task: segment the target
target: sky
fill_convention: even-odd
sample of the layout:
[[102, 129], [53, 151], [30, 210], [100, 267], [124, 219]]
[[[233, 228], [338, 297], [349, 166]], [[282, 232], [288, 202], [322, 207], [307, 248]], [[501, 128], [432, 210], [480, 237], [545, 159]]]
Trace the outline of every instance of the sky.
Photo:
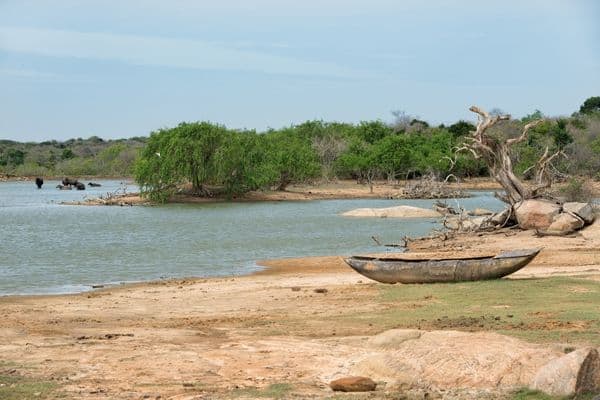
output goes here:
[[107, 139], [147, 135], [152, 131], [187, 121], [211, 121], [232, 128], [262, 130], [287, 126], [314, 119], [347, 122], [378, 119], [392, 122], [394, 109], [436, 124], [476, 119], [467, 109], [472, 105], [500, 109], [519, 118], [538, 109], [548, 116], [568, 115], [577, 110], [586, 98], [600, 95], [600, 1], [590, 0], [447, 1], [345, 0], [219, 0], [126, 0], [0, 0], [0, 139], [31, 141], [97, 136]]

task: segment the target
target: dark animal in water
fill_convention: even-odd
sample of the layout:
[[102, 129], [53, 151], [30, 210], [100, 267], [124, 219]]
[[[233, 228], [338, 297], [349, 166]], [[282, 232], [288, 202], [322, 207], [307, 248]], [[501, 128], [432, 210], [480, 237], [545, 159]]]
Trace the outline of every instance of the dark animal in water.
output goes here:
[[62, 184], [65, 186], [76, 186], [78, 182], [78, 180], [77, 179], [73, 179], [66, 177], [62, 180]]
[[38, 177], [36, 177], [35, 182], [36, 186], [37, 184], [38, 189], [41, 189], [44, 182], [42, 178]]
[[102, 185], [98, 183], [90, 182], [89, 181], [88, 186], [93, 187], [101, 187]]
[[75, 183], [75, 188], [78, 190], [85, 190], [86, 187], [84, 183], [78, 182]]
[[59, 184], [59, 185], [56, 186], [57, 189], [62, 190], [72, 190], [72, 187], [71, 186], [67, 186]]

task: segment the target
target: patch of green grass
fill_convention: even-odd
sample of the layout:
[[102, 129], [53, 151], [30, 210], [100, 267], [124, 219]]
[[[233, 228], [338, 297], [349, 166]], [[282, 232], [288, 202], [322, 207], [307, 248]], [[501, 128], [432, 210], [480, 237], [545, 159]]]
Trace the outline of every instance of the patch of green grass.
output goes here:
[[490, 330], [536, 342], [560, 341], [600, 346], [600, 313], [597, 308], [600, 303], [600, 285], [596, 281], [572, 277], [554, 277], [542, 279], [497, 280], [443, 284], [399, 285], [380, 285], [379, 310], [367, 313], [350, 313], [338, 317], [340, 321], [357, 320], [364, 324], [371, 324], [379, 330], [395, 328], [446, 329], [475, 331]]
[[5, 400], [54, 399], [65, 398], [64, 394], [58, 391], [59, 387], [56, 383], [52, 382], [23, 377], [16, 375], [6, 375], [0, 374], [0, 399]]
[[588, 394], [578, 395], [574, 397], [556, 396], [552, 396], [539, 391], [526, 388], [517, 390], [511, 399], [514, 400], [565, 400], [569, 399], [580, 400], [591, 400], [596, 395], [592, 394]]
[[264, 389], [255, 388], [234, 389], [231, 394], [234, 397], [259, 398], [264, 398], [281, 399], [293, 389], [293, 386], [287, 383], [276, 383], [270, 385]]

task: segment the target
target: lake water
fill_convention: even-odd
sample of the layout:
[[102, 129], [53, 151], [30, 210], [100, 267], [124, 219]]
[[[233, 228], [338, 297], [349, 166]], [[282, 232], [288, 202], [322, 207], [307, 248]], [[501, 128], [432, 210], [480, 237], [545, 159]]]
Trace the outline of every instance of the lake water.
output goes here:
[[[274, 258], [325, 255], [348, 255], [356, 253], [392, 251], [376, 245], [370, 236], [377, 236], [383, 243], [398, 243], [404, 235], [413, 236], [424, 235], [440, 225], [435, 219], [350, 218], [341, 216], [342, 212], [361, 207], [388, 207], [402, 204], [429, 208], [434, 202], [430, 200], [333, 200], [294, 202], [223, 203], [142, 207], [73, 206], [59, 205], [62, 201], [80, 200], [87, 196], [97, 196], [119, 188], [120, 181], [99, 181], [104, 186], [83, 191], [61, 191], [55, 188], [58, 182], [49, 180], [40, 191], [32, 182], [0, 183], [0, 295], [65, 293], [89, 290], [93, 284], [111, 284], [189, 276], [201, 277], [247, 274], [262, 268], [256, 265], [257, 260]], [[502, 204], [489, 193], [478, 192], [471, 198], [458, 200], [461, 206], [467, 208], [483, 207], [494, 210], [502, 209]], [[130, 192], [138, 189], [133, 185], [129, 185]], [[449, 200], [449, 204], [456, 206], [456, 200]]]

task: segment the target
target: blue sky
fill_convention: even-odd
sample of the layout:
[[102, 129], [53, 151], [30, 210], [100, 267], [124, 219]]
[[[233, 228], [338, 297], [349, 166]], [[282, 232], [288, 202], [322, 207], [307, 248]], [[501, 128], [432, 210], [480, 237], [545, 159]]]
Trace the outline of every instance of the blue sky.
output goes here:
[[436, 124], [473, 118], [467, 107], [476, 104], [489, 109], [497, 107], [519, 118], [538, 108], [547, 115], [572, 114], [587, 97], [600, 95], [600, 2], [592, 0], [536, 1], [479, 1], [305, 0], [301, 2], [280, 0], [162, 1], [0, 0], [0, 138], [28, 141], [96, 136], [114, 138], [146, 135], [153, 130], [186, 121], [208, 120], [236, 128], [258, 129], [277, 128], [312, 119], [352, 122], [376, 119], [392, 121], [391, 110], [401, 110]]

